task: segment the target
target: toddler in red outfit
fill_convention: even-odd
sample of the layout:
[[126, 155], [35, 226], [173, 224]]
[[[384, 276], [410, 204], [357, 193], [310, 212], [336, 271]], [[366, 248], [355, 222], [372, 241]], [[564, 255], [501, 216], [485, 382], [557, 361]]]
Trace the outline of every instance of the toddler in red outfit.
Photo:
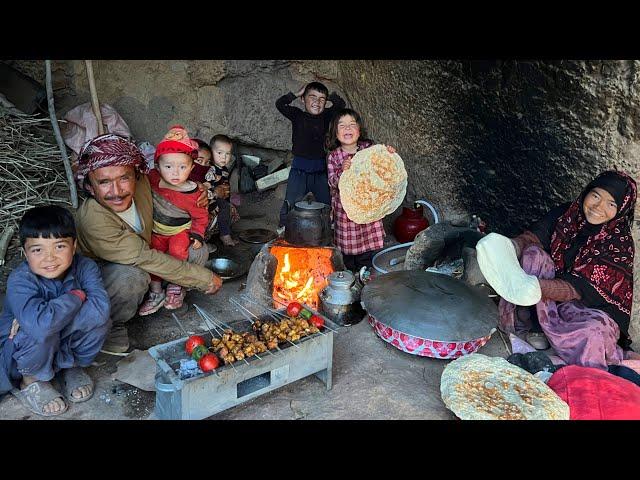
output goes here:
[[[201, 194], [197, 184], [188, 178], [194, 167], [194, 161], [198, 155], [198, 144], [190, 138], [183, 126], [173, 126], [158, 145], [155, 154], [156, 167], [148, 174], [153, 196], [153, 216], [154, 222], [151, 243], [151, 247], [184, 261], [188, 258], [190, 245], [197, 249], [201, 248], [204, 242], [204, 234], [208, 221], [208, 212], [206, 207], [198, 207], [196, 203]], [[150, 290], [148, 296], [139, 309], [139, 315], [144, 316], [155, 312], [163, 306], [168, 309], [176, 309], [182, 306], [186, 292], [184, 288], [175, 284], [169, 284], [165, 293], [162, 288], [161, 278], [151, 274]]]

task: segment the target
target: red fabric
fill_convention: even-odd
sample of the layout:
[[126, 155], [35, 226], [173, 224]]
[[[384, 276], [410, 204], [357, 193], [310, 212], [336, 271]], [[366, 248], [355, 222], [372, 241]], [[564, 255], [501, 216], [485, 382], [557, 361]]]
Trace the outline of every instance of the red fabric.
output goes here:
[[191, 156], [193, 159], [197, 159], [198, 153], [198, 143], [190, 139], [184, 127], [177, 125], [172, 127], [159, 144], [157, 145], [154, 157], [156, 161], [162, 154], [169, 153], [184, 153]]
[[209, 215], [206, 207], [198, 207], [196, 204], [197, 200], [201, 195], [201, 191], [197, 188], [191, 192], [180, 192], [166, 188], [159, 187], [159, 183], [161, 179], [160, 175], [156, 169], [152, 169], [148, 176], [152, 189], [177, 207], [188, 212], [191, 217], [192, 223], [190, 232], [204, 238], [205, 230], [209, 222]]
[[640, 387], [629, 381], [599, 369], [571, 365], [562, 368], [555, 372], [547, 384], [570, 408], [570, 419], [575, 420], [640, 420]]
[[72, 289], [74, 290], [70, 290], [69, 294], [70, 293], [76, 296], [83, 302], [86, 300], [86, 294], [83, 290], [79, 289]]
[[[610, 221], [603, 224], [597, 234], [590, 236], [575, 258], [571, 273], [587, 280], [607, 303], [611, 304], [626, 315], [630, 315], [633, 296], [633, 286], [632, 277], [634, 258], [634, 243], [631, 233], [631, 226], [637, 194], [637, 188], [634, 180], [623, 172], [612, 172], [627, 181], [627, 186], [625, 194], [616, 216]], [[612, 171], [603, 173], [587, 186], [579, 197], [558, 220], [551, 238], [551, 254], [557, 273], [563, 272], [565, 268], [564, 254], [571, 247], [573, 240], [587, 223], [582, 206], [585, 195], [591, 190], [591, 185], [596, 184], [600, 176], [606, 175], [611, 176]]]
[[201, 183], [205, 183], [205, 176], [209, 170], [210, 167], [196, 163], [194, 163], [194, 167], [189, 175], [189, 179]]
[[[152, 233], [151, 240], [151, 248], [168, 254], [180, 260], [187, 260], [189, 254], [188, 250], [191, 243], [190, 237], [188, 231], [184, 231], [172, 236], [166, 236]], [[161, 280], [158, 276], [151, 274], [151, 280], [154, 281]]]
[[[332, 215], [335, 225], [335, 243], [342, 253], [348, 255], [356, 255], [377, 250], [383, 247], [385, 234], [382, 220], [365, 224], [357, 224], [349, 219], [341, 203], [338, 185], [339, 180], [343, 172], [343, 161], [356, 155], [345, 152], [339, 147], [331, 152], [328, 156], [328, 181], [331, 193], [332, 209]], [[371, 142], [358, 141], [358, 151], [371, 146]]]

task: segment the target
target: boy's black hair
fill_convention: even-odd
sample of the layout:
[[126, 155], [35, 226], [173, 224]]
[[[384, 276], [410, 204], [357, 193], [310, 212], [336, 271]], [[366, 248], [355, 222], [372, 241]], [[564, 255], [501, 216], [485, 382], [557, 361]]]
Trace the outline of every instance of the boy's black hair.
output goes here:
[[197, 139], [193, 139], [198, 145], [198, 149], [202, 149], [207, 150], [213, 157], [213, 154], [210, 146], [205, 141], [195, 138]]
[[27, 238], [66, 238], [70, 237], [75, 240], [77, 237], [75, 221], [70, 211], [60, 206], [52, 205], [33, 207], [25, 213], [20, 221], [19, 232], [21, 246], [24, 247]]
[[229, 144], [233, 146], [233, 142], [230, 137], [227, 136], [223, 134], [217, 134], [212, 137], [210, 142], [209, 144], [211, 148], [212, 149], [216, 141], [220, 141], [220, 142]]
[[311, 90], [315, 90], [325, 95], [326, 97], [329, 94], [328, 89], [325, 85], [319, 82], [312, 82], [308, 84], [307, 84], [305, 88], [303, 93], [303, 97], [306, 96], [310, 89]]
[[345, 108], [335, 113], [332, 119], [327, 133], [325, 139], [325, 151], [328, 153], [336, 149], [341, 145], [337, 138], [338, 123], [341, 118], [347, 115], [352, 116], [360, 128], [359, 137], [358, 141], [367, 141], [372, 142], [368, 135], [362, 119], [358, 113], [352, 109]]

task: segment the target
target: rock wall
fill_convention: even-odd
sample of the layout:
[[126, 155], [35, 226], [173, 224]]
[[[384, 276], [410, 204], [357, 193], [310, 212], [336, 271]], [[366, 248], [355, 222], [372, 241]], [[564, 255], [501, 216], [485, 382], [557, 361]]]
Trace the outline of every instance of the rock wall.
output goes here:
[[[370, 134], [376, 141], [393, 143], [405, 161], [409, 174], [408, 200], [428, 198], [448, 216], [461, 212], [478, 213], [497, 232], [513, 234], [557, 204], [575, 197], [587, 182], [605, 168], [623, 168], [640, 180], [640, 61], [479, 62], [461, 61], [340, 61], [338, 80], [353, 107], [365, 117]], [[634, 232], [637, 247], [634, 310], [632, 335], [640, 339], [640, 222], [636, 221]], [[635, 218], [640, 220], [640, 207]]]
[[[172, 123], [182, 123], [196, 136], [207, 139], [216, 133], [226, 133], [239, 142], [247, 153], [290, 157], [291, 125], [273, 106], [277, 97], [312, 80], [320, 80], [346, 97], [349, 104], [363, 115], [373, 140], [394, 145], [404, 159], [409, 173], [408, 201], [424, 197], [432, 202], [447, 216], [476, 212], [496, 231], [511, 235], [558, 203], [573, 198], [588, 181], [604, 168], [621, 167], [640, 180], [640, 61], [392, 61], [386, 60], [320, 61], [272, 60], [250, 61], [93, 61], [99, 99], [114, 106], [128, 123], [136, 139], [157, 143]], [[52, 69], [58, 115], [90, 98], [83, 61], [55, 61]], [[39, 81], [45, 81], [42, 61], [7, 61]], [[640, 273], [635, 278], [633, 335], [640, 339]], [[638, 207], [634, 235], [640, 252], [640, 211]], [[636, 273], [640, 271], [640, 254], [636, 257]], [[393, 215], [385, 222], [389, 230]]]
[[[247, 153], [262, 150], [273, 156], [288, 156], [291, 146], [291, 123], [275, 109], [275, 99], [289, 91], [296, 91], [304, 84], [314, 80], [323, 81], [331, 91], [336, 89], [337, 63], [332, 61], [297, 61], [275, 60], [249, 61], [222, 60], [210, 61], [93, 61], [96, 86], [100, 101], [113, 105], [128, 123], [136, 139], [157, 143], [172, 124], [179, 123], [184, 124], [192, 135], [208, 141], [214, 134], [225, 133], [247, 149]], [[66, 94], [59, 99], [64, 111], [78, 104], [90, 100], [84, 62], [73, 61], [72, 95]]]

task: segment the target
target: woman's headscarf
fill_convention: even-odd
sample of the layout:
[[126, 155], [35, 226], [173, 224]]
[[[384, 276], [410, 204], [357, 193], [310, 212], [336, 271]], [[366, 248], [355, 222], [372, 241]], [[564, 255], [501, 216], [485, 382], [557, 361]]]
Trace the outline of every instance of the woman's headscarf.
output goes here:
[[631, 234], [631, 227], [637, 195], [636, 182], [628, 175], [619, 171], [605, 171], [591, 182], [558, 220], [551, 238], [551, 255], [557, 272], [565, 271], [565, 252], [572, 246], [572, 242], [585, 226], [589, 228], [582, 206], [585, 197], [593, 188], [600, 187], [609, 192], [615, 200], [618, 207], [616, 217], [596, 228], [578, 252], [570, 271], [572, 275], [586, 279], [604, 299], [626, 315], [630, 317], [633, 295], [633, 280], [634, 244]]

